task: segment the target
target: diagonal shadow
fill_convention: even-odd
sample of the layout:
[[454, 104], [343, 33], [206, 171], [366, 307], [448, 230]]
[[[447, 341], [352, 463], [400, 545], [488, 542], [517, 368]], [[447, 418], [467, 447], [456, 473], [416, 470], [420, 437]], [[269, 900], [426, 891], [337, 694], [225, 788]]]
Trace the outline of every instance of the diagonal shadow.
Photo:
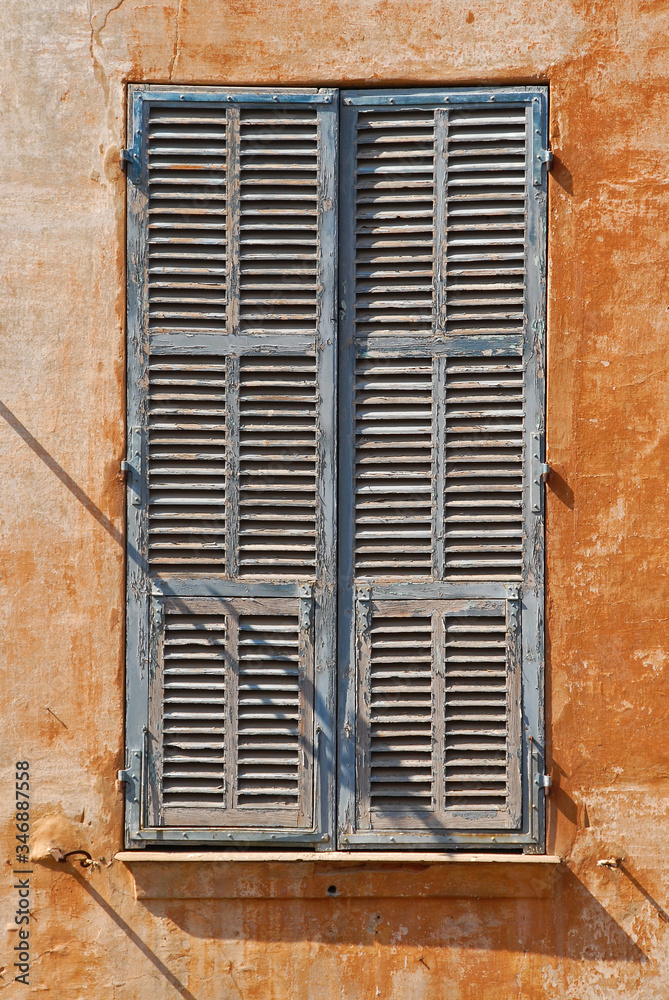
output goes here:
[[[60, 481], [107, 532], [119, 546], [126, 546], [126, 540], [123, 534], [100, 509], [94, 502], [40, 443], [27, 428], [4, 403], [0, 400], [0, 414], [19, 436], [44, 463], [56, 477]], [[145, 564], [139, 552], [132, 545], [128, 543], [128, 556], [141, 566]]]
[[563, 865], [549, 896], [540, 897], [503, 895], [483, 898], [463, 891], [461, 896], [426, 893], [420, 885], [434, 888], [440, 877], [438, 869], [416, 874], [416, 894], [394, 895], [399, 880], [407, 878], [407, 872], [391, 868], [384, 872], [380, 863], [358, 862], [356, 869], [329, 864], [324, 854], [317, 861], [293, 862], [288, 866], [239, 862], [240, 872], [216, 872], [216, 862], [170, 862], [169, 887], [163, 884], [160, 863], [130, 863], [140, 903], [158, 919], [174, 921], [188, 937], [225, 940], [235, 936], [242, 921], [245, 940], [270, 944], [306, 941], [319, 944], [344, 944], [362, 949], [373, 940], [384, 942], [370, 926], [369, 913], [374, 913], [387, 943], [396, 943], [401, 933], [402, 948], [452, 948], [544, 955], [560, 961], [646, 963], [645, 953], [578, 877]]
[[88, 881], [73, 868], [71, 874], [90, 896], [113, 921], [126, 936], [153, 965], [157, 970], [179, 994], [185, 1000], [196, 1000], [195, 996], [188, 990], [163, 962], [149, 947], [120, 915]]
[[631, 872], [627, 866], [622, 861], [618, 863], [618, 868], [629, 880], [639, 892], [655, 910], [658, 914], [659, 918], [665, 923], [669, 923], [669, 914], [651, 895]]

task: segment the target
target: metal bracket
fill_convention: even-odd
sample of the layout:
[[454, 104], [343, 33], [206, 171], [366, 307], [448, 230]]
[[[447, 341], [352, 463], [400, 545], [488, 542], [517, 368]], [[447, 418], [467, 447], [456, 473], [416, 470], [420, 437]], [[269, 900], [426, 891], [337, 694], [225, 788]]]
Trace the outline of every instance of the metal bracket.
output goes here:
[[152, 595], [150, 615], [151, 613], [151, 622], [152, 628], [160, 634], [164, 623], [164, 595], [161, 593], [153, 593]]
[[310, 633], [312, 628], [313, 614], [313, 592], [310, 584], [301, 584], [299, 588], [299, 627], [304, 632]]
[[368, 636], [371, 626], [371, 588], [367, 585], [363, 585], [356, 588], [356, 600], [358, 627], [362, 636]]
[[131, 503], [135, 506], [141, 506], [141, 435], [139, 427], [130, 427], [128, 430], [128, 459], [121, 462], [121, 471], [128, 475], [127, 483], [128, 487], [131, 492]]

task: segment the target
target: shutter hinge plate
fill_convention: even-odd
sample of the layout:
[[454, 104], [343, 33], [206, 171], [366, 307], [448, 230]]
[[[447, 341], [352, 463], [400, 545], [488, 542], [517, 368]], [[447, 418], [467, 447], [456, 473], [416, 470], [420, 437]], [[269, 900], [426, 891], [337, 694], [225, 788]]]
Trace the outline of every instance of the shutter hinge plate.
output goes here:
[[126, 768], [118, 770], [117, 775], [117, 781], [126, 785], [125, 792], [126, 798], [131, 802], [139, 802], [140, 792], [142, 753], [139, 749], [130, 751], [130, 763]]
[[128, 458], [121, 462], [121, 471], [127, 475], [127, 486], [130, 492], [132, 506], [141, 506], [142, 495], [141, 472], [141, 436], [139, 427], [129, 427], [128, 432]]
[[531, 492], [531, 508], [534, 513], [540, 513], [542, 509], [543, 490], [542, 489], [543, 485], [547, 480], [551, 470], [549, 465], [543, 459], [544, 444], [543, 435], [538, 432], [531, 433], [531, 451], [532, 467]]
[[536, 151], [535, 156], [534, 183], [535, 187], [540, 187], [542, 182], [544, 164], [547, 172], [551, 171], [553, 166], [553, 151], [549, 148], [544, 148]]
[[136, 171], [139, 171], [140, 165], [140, 159], [138, 147], [133, 146], [132, 148], [125, 148], [120, 150], [120, 163], [121, 169], [125, 170], [129, 167]]

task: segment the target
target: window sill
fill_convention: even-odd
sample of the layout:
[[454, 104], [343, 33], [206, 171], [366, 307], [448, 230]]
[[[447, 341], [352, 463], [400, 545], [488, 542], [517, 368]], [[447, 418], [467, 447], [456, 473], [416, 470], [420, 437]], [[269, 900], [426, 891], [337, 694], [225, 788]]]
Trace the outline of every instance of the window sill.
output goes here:
[[121, 851], [114, 857], [129, 868], [134, 878], [136, 899], [252, 899], [397, 897], [468, 898], [547, 898], [552, 895], [562, 861], [558, 856], [535, 855], [336, 852], [318, 855], [296, 852], [264, 853], [226, 853], [146, 851]]

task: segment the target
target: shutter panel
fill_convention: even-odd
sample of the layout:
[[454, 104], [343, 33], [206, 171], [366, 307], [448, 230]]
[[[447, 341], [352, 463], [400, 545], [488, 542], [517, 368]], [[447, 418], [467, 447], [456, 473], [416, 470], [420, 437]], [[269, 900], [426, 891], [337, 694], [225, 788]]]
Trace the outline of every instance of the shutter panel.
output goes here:
[[340, 477], [340, 842], [344, 847], [515, 844], [536, 851], [541, 841], [536, 775], [542, 738], [541, 609], [543, 580], [541, 503], [536, 501], [542, 436], [543, 236], [545, 232], [545, 178], [541, 173], [541, 141], [545, 142], [545, 92], [543, 90], [355, 93], [342, 94], [341, 240]]
[[332, 91], [257, 92], [132, 87], [131, 127], [139, 162], [129, 183], [129, 424], [134, 448], [129, 486], [128, 739], [142, 765], [136, 781], [142, 792], [130, 805], [129, 840], [319, 844], [332, 826], [331, 778], [334, 678], [331, 663], [335, 620], [334, 429], [334, 329], [336, 108]]
[[313, 685], [313, 647], [310, 627], [301, 611], [299, 599], [168, 598], [155, 618], [157, 665], [150, 715], [152, 730], [161, 734], [156, 809], [162, 826], [220, 825], [235, 827], [299, 827], [312, 822], [313, 789], [309, 780], [310, 733], [313, 727], [312, 707], [307, 696]]
[[359, 739], [361, 747], [359, 825], [374, 831], [393, 831], [417, 828], [434, 832], [459, 828], [463, 823], [481, 829], [503, 829], [517, 825], [520, 806], [520, 666], [518, 601], [452, 600], [372, 600], [371, 614], [357, 613], [359, 660]]

